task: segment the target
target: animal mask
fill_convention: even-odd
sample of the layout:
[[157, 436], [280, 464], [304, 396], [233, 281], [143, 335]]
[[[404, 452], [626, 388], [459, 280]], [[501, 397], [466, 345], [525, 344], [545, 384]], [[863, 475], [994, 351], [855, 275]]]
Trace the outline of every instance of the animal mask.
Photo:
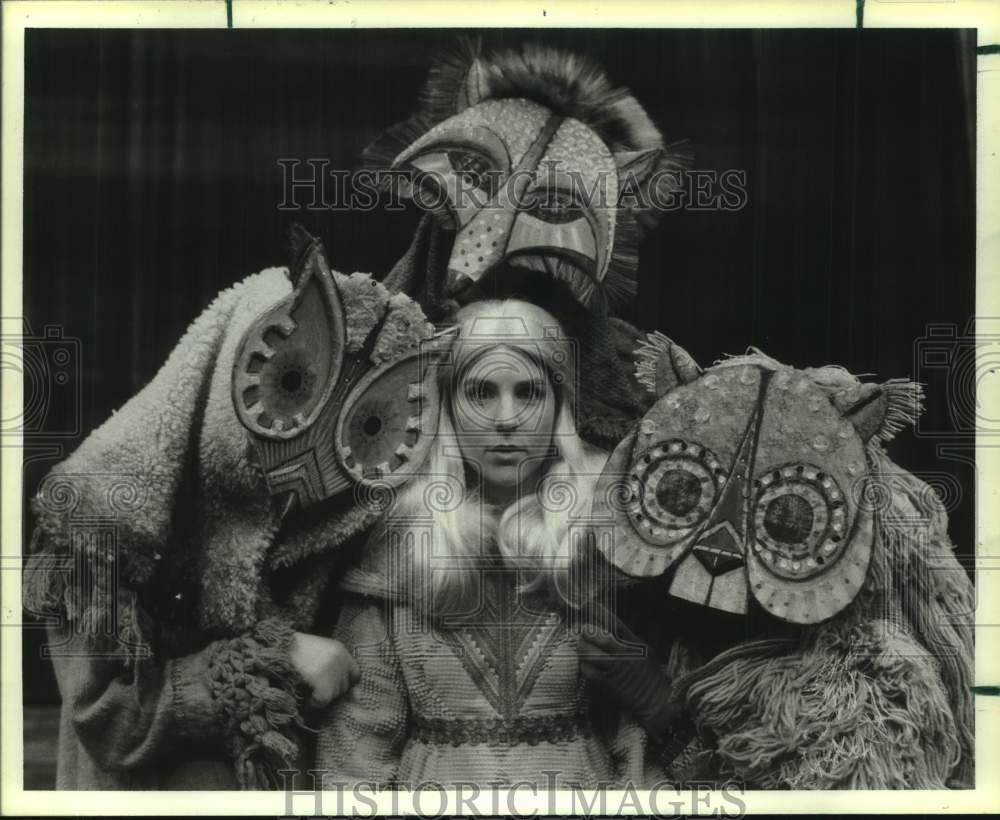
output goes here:
[[751, 597], [771, 615], [791, 623], [808, 624], [827, 620], [851, 603], [864, 583], [873, 547], [876, 515], [869, 497], [870, 466], [866, 451], [869, 441], [889, 439], [903, 424], [914, 421], [922, 398], [919, 386], [905, 381], [863, 385], [840, 369], [795, 370], [758, 353], [732, 358], [702, 373], [687, 353], [659, 334], [653, 334], [638, 352], [637, 377], [660, 397], [642, 420], [637, 431], [616, 448], [597, 486], [594, 513], [609, 525], [598, 529], [598, 547], [615, 567], [632, 576], [648, 577], [673, 572], [668, 588], [671, 595], [730, 613], [746, 613]]
[[246, 332], [236, 353], [231, 389], [237, 416], [249, 432], [253, 452], [283, 515], [295, 507], [305, 507], [344, 491], [358, 483], [401, 484], [421, 466], [436, 427], [439, 404], [434, 367], [448, 347], [431, 338], [433, 330], [416, 303], [403, 294], [392, 294], [367, 274], [342, 275], [329, 269], [321, 243], [296, 225], [293, 237], [298, 256], [289, 273], [295, 290], [261, 316]]
[[435, 66], [424, 93], [425, 111], [385, 135], [367, 151], [369, 164], [409, 172], [402, 191], [439, 215], [456, 234], [446, 272], [446, 291], [457, 295], [502, 263], [540, 272], [566, 282], [582, 305], [620, 301], [635, 292], [637, 220], [645, 202], [644, 219], [652, 221], [652, 188], [662, 195], [675, 185], [681, 157], [666, 150], [659, 132], [628, 90], [614, 87], [599, 68], [575, 55], [553, 49], [528, 45], [520, 50], [483, 54], [475, 45]]

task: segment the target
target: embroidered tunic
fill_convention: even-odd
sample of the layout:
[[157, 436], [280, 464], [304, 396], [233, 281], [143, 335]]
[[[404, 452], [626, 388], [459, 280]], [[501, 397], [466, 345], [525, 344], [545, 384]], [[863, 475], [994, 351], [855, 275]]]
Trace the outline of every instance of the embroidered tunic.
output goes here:
[[352, 648], [361, 669], [361, 681], [327, 710], [319, 727], [316, 762], [327, 785], [363, 782], [400, 785], [474, 783], [484, 786], [530, 782], [543, 789], [641, 783], [645, 735], [636, 723], [621, 717], [616, 727], [602, 729], [591, 719], [591, 687], [579, 673], [576, 638], [561, 615], [538, 599], [518, 593], [516, 576], [510, 569], [496, 568], [480, 573], [482, 593], [480, 610], [430, 627], [408, 603], [355, 594], [345, 602], [336, 636]]

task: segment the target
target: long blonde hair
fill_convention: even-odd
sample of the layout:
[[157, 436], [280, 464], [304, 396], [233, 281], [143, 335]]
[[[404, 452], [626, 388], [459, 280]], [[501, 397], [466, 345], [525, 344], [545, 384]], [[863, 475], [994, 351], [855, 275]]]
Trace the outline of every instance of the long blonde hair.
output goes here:
[[[528, 492], [503, 509], [485, 503], [477, 486], [472, 486], [461, 451], [452, 409], [453, 371], [443, 368], [438, 377], [442, 403], [436, 435], [424, 468], [401, 489], [386, 517], [387, 532], [408, 541], [413, 554], [405, 581], [407, 597], [434, 614], [469, 612], [476, 608], [478, 591], [476, 563], [490, 556], [520, 570], [524, 590], [560, 590], [580, 540], [573, 527], [589, 513], [595, 485], [609, 454], [581, 439], [576, 428], [574, 378], [553, 378], [548, 368], [544, 368], [557, 398], [550, 457], [540, 466], [543, 473], [533, 492]], [[535, 305], [517, 300], [489, 301], [458, 312], [459, 334], [490, 310], [506, 316], [519, 313], [529, 318], [529, 326], [542, 315], [550, 325], [558, 325], [555, 318]], [[534, 346], [561, 342], [535, 339]], [[544, 365], [547, 356], [543, 349], [539, 357]]]

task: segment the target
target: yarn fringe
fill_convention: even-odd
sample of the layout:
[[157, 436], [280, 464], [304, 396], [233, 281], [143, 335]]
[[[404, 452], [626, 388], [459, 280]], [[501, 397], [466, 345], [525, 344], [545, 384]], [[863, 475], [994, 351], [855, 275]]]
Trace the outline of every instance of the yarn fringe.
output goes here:
[[221, 714], [238, 781], [242, 789], [280, 789], [285, 785], [279, 773], [295, 768], [299, 751], [297, 729], [307, 729], [300, 716], [298, 705], [305, 692], [305, 684], [292, 664], [288, 652], [294, 634], [290, 624], [276, 617], [260, 621], [248, 635], [220, 642], [209, 664], [213, 696]]
[[867, 582], [850, 608], [830, 622], [803, 630], [801, 639], [793, 642], [760, 641], [735, 647], [691, 670], [691, 653], [676, 653], [674, 695], [684, 698], [695, 719], [701, 740], [710, 744], [718, 758], [718, 777], [737, 777], [753, 788], [784, 789], [968, 788], [974, 784], [973, 631], [974, 594], [970, 579], [953, 554], [944, 508], [930, 487], [893, 463], [878, 445], [869, 449], [872, 477], [885, 487], [885, 504], [875, 513], [879, 524]]
[[[84, 636], [98, 650], [120, 657], [126, 668], [134, 670], [143, 661], [153, 657], [153, 623], [135, 591], [122, 587], [115, 576], [115, 557], [113, 552], [94, 549], [90, 544], [72, 555], [68, 555], [36, 528], [32, 536], [22, 582], [22, 605], [25, 611], [42, 619], [65, 618], [68, 627], [74, 634]], [[72, 583], [79, 575], [91, 579], [90, 585]]]
[[925, 396], [922, 384], [904, 379], [892, 379], [880, 385], [882, 392], [887, 401], [887, 408], [881, 425], [875, 434], [875, 438], [882, 442], [890, 441], [901, 429], [914, 426], [923, 410]]
[[656, 376], [659, 363], [663, 357], [668, 355], [673, 343], [669, 338], [659, 331], [654, 331], [646, 335], [634, 352], [636, 380], [649, 392], [658, 395], [663, 391], [658, 389]]

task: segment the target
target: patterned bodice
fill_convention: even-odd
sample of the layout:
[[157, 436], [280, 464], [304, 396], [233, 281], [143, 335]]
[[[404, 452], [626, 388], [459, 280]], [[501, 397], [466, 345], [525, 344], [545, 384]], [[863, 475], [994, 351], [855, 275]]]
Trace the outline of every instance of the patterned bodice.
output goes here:
[[488, 569], [476, 576], [479, 606], [476, 611], [444, 617], [439, 628], [429, 629], [409, 607], [398, 607], [391, 616], [396, 644], [411, 700], [412, 713], [417, 720], [494, 719], [508, 724], [521, 718], [572, 717], [586, 710], [586, 689], [579, 675], [575, 638], [559, 614], [537, 596], [527, 596], [516, 589], [517, 577], [511, 570]]
[[536, 781], [540, 789], [618, 783], [642, 778], [644, 736], [635, 724], [624, 720], [611, 735], [594, 727], [590, 718], [591, 687], [580, 674], [576, 636], [560, 613], [538, 597], [520, 593], [512, 570], [492, 567], [478, 572], [475, 610], [429, 621], [404, 602], [359, 597], [346, 604], [337, 636], [350, 645], [361, 668], [361, 680], [324, 718], [317, 741], [317, 765], [338, 782], [507, 784]]

